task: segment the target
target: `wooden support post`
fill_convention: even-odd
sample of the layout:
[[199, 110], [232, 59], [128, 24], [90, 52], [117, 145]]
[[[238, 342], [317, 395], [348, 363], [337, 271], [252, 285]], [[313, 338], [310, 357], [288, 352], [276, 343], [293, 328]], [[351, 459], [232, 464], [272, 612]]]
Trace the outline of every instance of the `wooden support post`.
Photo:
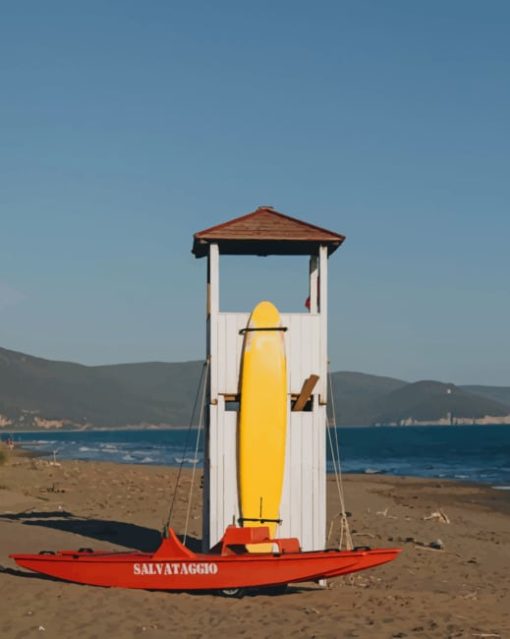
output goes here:
[[[211, 452], [211, 439], [215, 439], [217, 424], [217, 330], [219, 307], [219, 251], [218, 244], [212, 243], [209, 247], [208, 259], [207, 263], [206, 320], [207, 327], [206, 346], [207, 358], [210, 362], [209, 371], [209, 378], [207, 382], [207, 404], [205, 430], [204, 473], [203, 497], [202, 550], [206, 553], [210, 546], [211, 495], [214, 501], [213, 512], [216, 506], [217, 492], [217, 484], [216, 469], [211, 470], [211, 456], [213, 464], [217, 463], [216, 454]], [[212, 429], [215, 433], [211, 437]]]
[[319, 375], [311, 374], [305, 381], [298, 397], [292, 408], [292, 411], [302, 411], [311, 396], [314, 389], [319, 379]]
[[209, 328], [208, 332], [209, 336], [209, 350], [208, 355], [211, 361], [210, 374], [210, 385], [209, 387], [211, 404], [217, 400], [217, 328], [219, 308], [219, 249], [217, 244], [213, 243], [209, 246], [208, 267], [208, 273], [207, 310], [208, 314]]
[[328, 343], [327, 335], [328, 327], [327, 316], [328, 312], [327, 301], [328, 279], [327, 267], [328, 267], [328, 247], [321, 244], [319, 252], [319, 272], [320, 276], [319, 289], [320, 318], [321, 326], [321, 351], [320, 360], [322, 369], [321, 373], [323, 381], [322, 386], [322, 391], [320, 397], [320, 404], [327, 404], [328, 357]]
[[311, 256], [309, 263], [309, 303], [310, 301], [309, 310], [310, 313], [318, 313], [318, 271], [318, 256]]

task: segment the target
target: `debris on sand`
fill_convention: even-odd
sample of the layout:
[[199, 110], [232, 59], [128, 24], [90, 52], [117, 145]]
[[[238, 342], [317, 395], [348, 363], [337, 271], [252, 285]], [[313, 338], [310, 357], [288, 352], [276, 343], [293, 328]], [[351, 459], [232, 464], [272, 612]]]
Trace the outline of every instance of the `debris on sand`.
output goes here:
[[449, 518], [443, 510], [439, 510], [430, 514], [429, 516], [423, 517], [423, 520], [427, 521], [428, 520], [434, 520], [440, 522], [440, 523], [449, 524], [451, 523]]

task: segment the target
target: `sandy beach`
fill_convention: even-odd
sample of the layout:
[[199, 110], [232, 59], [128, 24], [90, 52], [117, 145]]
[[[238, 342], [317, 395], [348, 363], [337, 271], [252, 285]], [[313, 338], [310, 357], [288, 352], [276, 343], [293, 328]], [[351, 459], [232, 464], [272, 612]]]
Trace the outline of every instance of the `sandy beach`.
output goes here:
[[[350, 521], [355, 545], [399, 546], [404, 549], [397, 561], [377, 569], [331, 581], [325, 589], [313, 583], [292, 587], [283, 596], [250, 595], [238, 600], [207, 594], [168, 593], [95, 588], [56, 581], [22, 571], [8, 557], [8, 553], [83, 547], [152, 550], [157, 548], [177, 469], [71, 461], [54, 466], [47, 460], [17, 453], [0, 466], [0, 634], [3, 639], [37, 637], [82, 638], [128, 637], [317, 637], [401, 638], [510, 637], [510, 493], [489, 488], [444, 481], [355, 474], [344, 478], [347, 508], [352, 514]], [[191, 542], [197, 543], [201, 533], [201, 491], [197, 482], [190, 529]], [[179, 533], [183, 529], [190, 472], [186, 472], [173, 524]], [[339, 508], [333, 478], [328, 481], [328, 519], [334, 518]], [[451, 523], [427, 517], [441, 510]], [[431, 548], [439, 539], [442, 549]]]

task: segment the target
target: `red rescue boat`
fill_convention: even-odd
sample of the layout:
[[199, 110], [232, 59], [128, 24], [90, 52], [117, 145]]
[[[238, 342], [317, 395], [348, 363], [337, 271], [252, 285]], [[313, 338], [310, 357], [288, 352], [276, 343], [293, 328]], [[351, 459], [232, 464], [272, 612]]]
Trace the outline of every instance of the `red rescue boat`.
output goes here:
[[[355, 549], [351, 551], [330, 550], [302, 552], [297, 538], [283, 539], [269, 539], [269, 528], [265, 526], [246, 528], [229, 526], [220, 542], [207, 553], [194, 553], [179, 541], [173, 529], [168, 528], [168, 534], [155, 553], [129, 552], [95, 552], [89, 549], [76, 551], [42, 552], [38, 554], [16, 554], [11, 556], [19, 566], [62, 580], [97, 586], [177, 591], [221, 591], [226, 595], [235, 596], [247, 589], [267, 587], [282, 591], [287, 584], [324, 579], [368, 569], [391, 561], [397, 557], [401, 549]], [[245, 545], [273, 543], [274, 553], [249, 553]]]

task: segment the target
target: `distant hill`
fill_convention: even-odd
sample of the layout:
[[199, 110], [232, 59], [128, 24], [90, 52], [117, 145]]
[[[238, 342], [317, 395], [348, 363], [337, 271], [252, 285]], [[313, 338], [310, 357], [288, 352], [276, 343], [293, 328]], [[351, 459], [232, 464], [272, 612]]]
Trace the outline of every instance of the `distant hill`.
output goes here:
[[[510, 406], [496, 399], [505, 396], [503, 391], [510, 393], [510, 388], [500, 387], [460, 387], [435, 381], [422, 381], [410, 383], [397, 379], [350, 372], [342, 372], [332, 374], [333, 390], [338, 424], [356, 425], [399, 423], [406, 420], [435, 422], [450, 415], [454, 418], [471, 418], [478, 419], [488, 416], [507, 416], [510, 412]], [[466, 388], [482, 389], [482, 392], [469, 392]]]
[[409, 384], [390, 393], [374, 402], [376, 413], [372, 421], [376, 423], [391, 423], [411, 419], [422, 422], [429, 421], [437, 421], [450, 415], [456, 418], [468, 418], [479, 419], [488, 415], [495, 416], [504, 416], [509, 413], [509, 409], [499, 402], [469, 393], [452, 384], [446, 384], [435, 381], [422, 381]]
[[[159, 362], [98, 366], [87, 366], [66, 362], [52, 361], [0, 348], [0, 430], [64, 427], [118, 427], [156, 425], [183, 426], [189, 422], [203, 362], [166, 363]], [[398, 379], [353, 372], [336, 372], [331, 376], [338, 424], [365, 425], [377, 423], [398, 423], [404, 421], [436, 421], [450, 414], [459, 418], [482, 418], [487, 415], [502, 416], [510, 414], [510, 388], [481, 386], [459, 387], [434, 381], [411, 383]]]
[[467, 386], [461, 386], [462, 389], [472, 394], [494, 400], [504, 405], [510, 410], [510, 387], [474, 385], [469, 385]]
[[336, 415], [338, 424], [362, 425], [373, 424], [378, 415], [377, 401], [388, 394], [406, 386], [407, 382], [397, 379], [354, 372], [334, 372], [332, 376], [332, 384]]
[[170, 363], [149, 363], [103, 366], [87, 366], [71, 363], [46, 360], [0, 348], [0, 413], [12, 420], [19, 427], [36, 427], [42, 420], [59, 420], [75, 426], [92, 425], [102, 427], [110, 427], [143, 424], [159, 424], [186, 425], [189, 420], [202, 366], [202, 362]]

